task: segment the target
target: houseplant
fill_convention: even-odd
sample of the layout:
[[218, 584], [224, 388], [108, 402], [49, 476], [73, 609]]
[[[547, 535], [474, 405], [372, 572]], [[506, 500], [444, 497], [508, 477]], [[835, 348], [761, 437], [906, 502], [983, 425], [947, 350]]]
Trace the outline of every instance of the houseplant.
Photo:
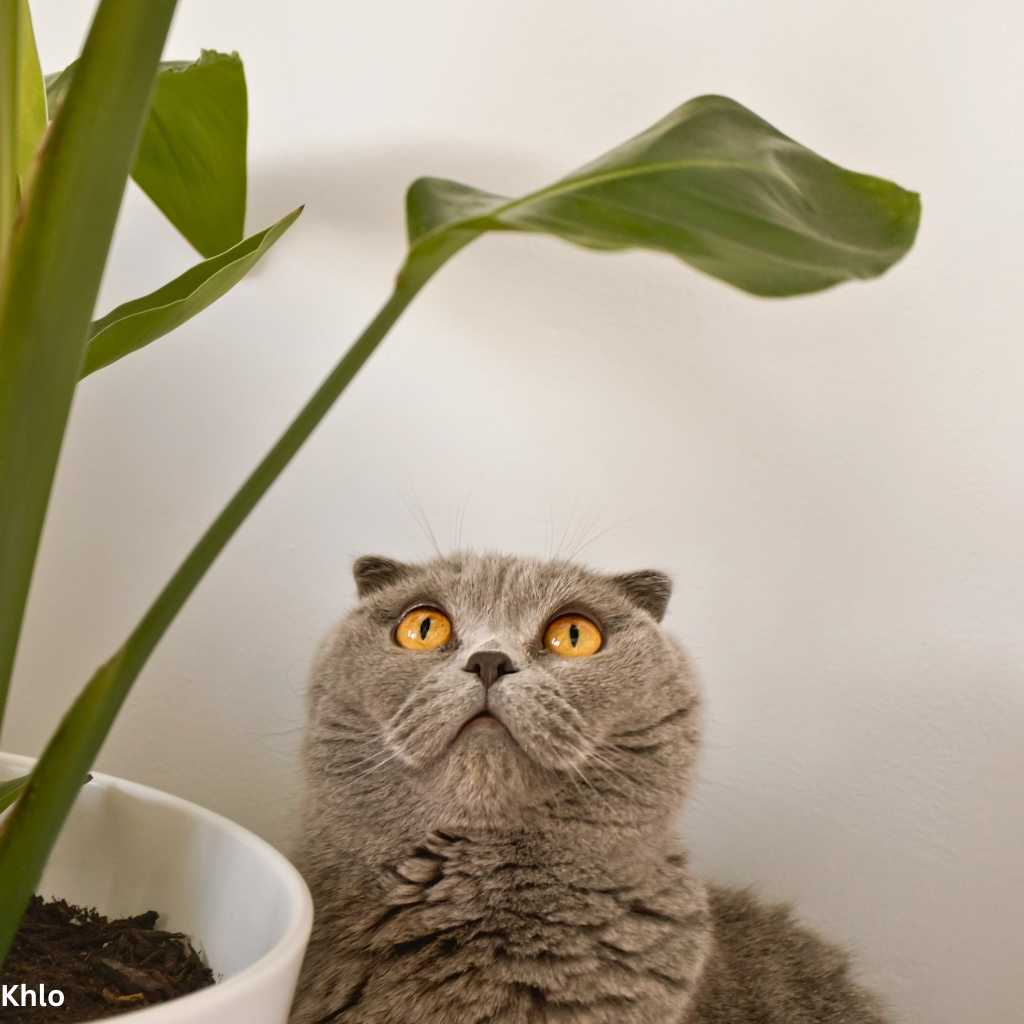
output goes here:
[[[49, 301], [58, 322], [6, 321], [0, 359], [0, 418], [4, 424], [1, 500], [23, 501], [32, 491], [18, 486], [29, 471], [10, 442], [19, 430], [38, 440], [47, 436], [13, 397], [44, 394], [37, 377], [75, 370], [80, 380], [183, 323], [234, 287], [295, 220], [299, 210], [247, 238], [243, 234], [246, 200], [247, 96], [243, 65], [237, 55], [204, 51], [197, 61], [154, 64], [160, 48], [151, 43], [148, 77], [132, 82], [110, 52], [124, 20], [97, 21], [108, 34], [104, 57], [110, 77], [90, 102], [72, 106], [76, 78], [96, 90], [95, 68], [77, 63], [44, 81], [40, 72], [27, 4], [3, 2], [0, 12], [0, 67], [3, 71], [2, 240], [5, 251], [17, 231], [31, 231], [30, 191], [44, 204], [33, 216], [64, 218], [34, 250], [51, 264], [68, 254], [70, 265], [49, 284], [70, 303]], [[96, 775], [76, 806], [40, 889], [115, 916], [137, 914], [142, 904], [163, 910], [162, 927], [202, 936], [202, 947], [229, 983], [186, 1005], [166, 1004], [157, 1018], [222, 1021], [232, 1013], [250, 1023], [284, 1021], [310, 925], [312, 907], [304, 883], [284, 857], [244, 829], [189, 803], [134, 785]], [[67, 314], [75, 299], [91, 310], [127, 170], [204, 259], [155, 292], [123, 304], [91, 324], [79, 315], [78, 330], [86, 333], [84, 351]], [[19, 558], [33, 538], [14, 543], [15, 530], [34, 529], [28, 520], [16, 521], [6, 503], [0, 572], [9, 588], [19, 577]], [[0, 754], [0, 808], [17, 798], [31, 765], [27, 759]], [[137, 145], [118, 121], [118, 104], [134, 99]], [[5, 589], [1, 632], [13, 627], [19, 608]], [[5, 257], [3, 271], [6, 288], [21, 268]], [[23, 990], [12, 994], [17, 1005], [30, 1005]], [[37, 995], [41, 994], [30, 978], [15, 978]], [[46, 361], [26, 366], [34, 351]], [[44, 139], [50, 117], [56, 120], [50, 138]], [[0, 892], [7, 893], [7, 871], [0, 878]], [[24, 223], [14, 225], [21, 205]]]
[[[120, 649], [98, 670], [69, 711], [21, 791], [0, 836], [0, 956], [6, 948], [52, 844], [121, 705], [147, 658], [211, 563], [412, 300], [442, 264], [484, 232], [512, 230], [546, 234], [602, 251], [638, 247], [664, 251], [754, 295], [781, 296], [813, 292], [846, 280], [879, 275], [906, 252], [914, 238], [919, 210], [916, 196], [882, 180], [841, 169], [794, 142], [739, 104], [721, 97], [703, 97], [686, 104], [635, 138], [580, 170], [519, 199], [508, 199], [452, 182], [420, 178], [406, 197], [409, 249], [390, 298], [196, 545]], [[0, 693], [5, 691], [41, 523], [70, 400], [87, 349], [98, 271], [79, 257], [54, 258], [80, 245], [94, 264], [101, 264], [173, 7], [171, 0], [154, 0], [142, 14], [127, 0], [101, 0], [89, 39], [37, 168], [22, 200], [23, 216], [12, 234], [0, 284], [0, 474], [24, 490], [24, 500], [0, 499]], [[109, 119], [110, 151], [97, 156], [82, 126], [126, 90], [135, 98]], [[102, 180], [106, 202], [85, 221], [51, 199]], [[59, 325], [46, 317], [46, 295], [73, 293]], [[3, 65], [5, 79], [16, 80], [17, 46]], [[56, 353], [52, 361], [26, 358], [37, 349]], [[19, 110], [5, 93], [5, 110]], [[47, 444], [29, 444], [27, 437], [44, 438]], [[120, 177], [115, 196], [109, 182]]]

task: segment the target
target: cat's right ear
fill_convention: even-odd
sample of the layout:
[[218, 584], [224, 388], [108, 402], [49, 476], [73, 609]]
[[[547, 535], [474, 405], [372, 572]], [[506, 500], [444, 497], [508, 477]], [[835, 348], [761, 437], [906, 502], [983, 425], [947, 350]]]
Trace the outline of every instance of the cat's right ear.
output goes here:
[[672, 579], [663, 572], [652, 570], [642, 570], [608, 577], [636, 605], [648, 613], [658, 622], [662, 620], [666, 611], [672, 590]]
[[404, 563], [380, 556], [369, 555], [358, 558], [353, 565], [353, 574], [356, 585], [358, 596], [363, 598], [403, 578], [412, 572], [412, 567]]

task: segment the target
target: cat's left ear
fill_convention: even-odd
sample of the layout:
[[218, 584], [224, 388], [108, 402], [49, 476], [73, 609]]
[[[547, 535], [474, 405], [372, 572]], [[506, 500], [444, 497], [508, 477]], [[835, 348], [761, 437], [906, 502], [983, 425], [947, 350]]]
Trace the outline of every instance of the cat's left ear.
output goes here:
[[672, 579], [664, 573], [654, 570], [643, 570], [608, 577], [609, 581], [616, 586], [636, 605], [651, 615], [659, 623], [663, 618], [672, 592]]

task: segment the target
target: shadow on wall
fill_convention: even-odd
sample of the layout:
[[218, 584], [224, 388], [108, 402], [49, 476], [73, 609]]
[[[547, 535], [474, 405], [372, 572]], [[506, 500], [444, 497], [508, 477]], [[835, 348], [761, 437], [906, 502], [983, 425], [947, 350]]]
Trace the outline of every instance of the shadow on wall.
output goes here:
[[[520, 154], [477, 148], [462, 140], [385, 144], [371, 149], [319, 152], [306, 159], [271, 162], [251, 168], [248, 225], [270, 223], [279, 213], [281, 205], [299, 201], [308, 205], [306, 223], [341, 236], [347, 247], [379, 249], [384, 240], [399, 253], [404, 242], [404, 204], [406, 188], [420, 176], [448, 177], [491, 191], [516, 195], [540, 186], [551, 177], [553, 169]], [[257, 269], [261, 273], [268, 260]]]

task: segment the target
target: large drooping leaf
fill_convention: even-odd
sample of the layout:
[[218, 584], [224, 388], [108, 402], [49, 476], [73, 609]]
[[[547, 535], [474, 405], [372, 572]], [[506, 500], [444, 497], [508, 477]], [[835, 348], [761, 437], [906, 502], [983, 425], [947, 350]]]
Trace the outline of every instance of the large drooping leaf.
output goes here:
[[[193, 62], [165, 62], [160, 65], [155, 91], [131, 176], [191, 244], [205, 257], [215, 256], [239, 242], [243, 238], [246, 202], [247, 94], [243, 65], [238, 55], [206, 50]], [[50, 111], [56, 110], [74, 76], [76, 63], [46, 79]]]
[[183, 274], [154, 292], [121, 305], [92, 324], [89, 343], [81, 375], [86, 376], [145, 346], [176, 328], [216, 301], [244, 277], [302, 212], [299, 207], [270, 227], [249, 237], [218, 256], [195, 265]]
[[[161, 51], [175, 5], [174, 0], [100, 0], [72, 86], [52, 125], [13, 235], [0, 282], [0, 670], [0, 714], [1, 718], [34, 561], [64, 430], [88, 338], [92, 314], [124, 188], [140, 136]], [[79, 771], [73, 763], [51, 777], [45, 800], [19, 799], [0, 834], [0, 958], [4, 954], [62, 822], [92, 761], [89, 757]], [[26, 819], [32, 828], [17, 827]], [[32, 781], [24, 797], [32, 797]]]
[[552, 235], [577, 244], [598, 249], [644, 248], [666, 252], [713, 276], [760, 296], [783, 296], [818, 291], [846, 280], [878, 276], [905, 254], [914, 240], [920, 213], [918, 196], [888, 181], [843, 169], [790, 139], [744, 106], [722, 96], [703, 96], [684, 104], [646, 131], [578, 171], [519, 199], [497, 196], [454, 182], [425, 177], [413, 184], [406, 203], [411, 266], [421, 259], [430, 262], [441, 236], [510, 229]]

